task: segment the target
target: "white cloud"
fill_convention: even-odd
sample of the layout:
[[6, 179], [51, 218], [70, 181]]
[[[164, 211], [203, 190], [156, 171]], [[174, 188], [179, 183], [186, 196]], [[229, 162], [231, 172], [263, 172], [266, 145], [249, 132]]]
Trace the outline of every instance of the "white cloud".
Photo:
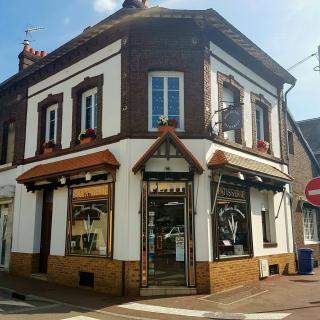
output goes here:
[[93, 4], [94, 8], [95, 11], [99, 13], [104, 13], [110, 11], [112, 11], [118, 7], [121, 3], [121, 1], [117, 0], [94, 0]]

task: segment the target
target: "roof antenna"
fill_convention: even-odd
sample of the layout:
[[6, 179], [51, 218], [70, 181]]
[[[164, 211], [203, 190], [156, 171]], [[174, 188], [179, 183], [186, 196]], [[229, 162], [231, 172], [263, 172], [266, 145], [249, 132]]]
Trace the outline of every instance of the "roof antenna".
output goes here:
[[32, 38], [32, 34], [33, 32], [47, 29], [46, 27], [36, 27], [28, 26], [26, 30], [25, 31], [25, 39], [24, 39], [22, 44], [25, 46], [29, 46], [31, 40], [28, 38]]

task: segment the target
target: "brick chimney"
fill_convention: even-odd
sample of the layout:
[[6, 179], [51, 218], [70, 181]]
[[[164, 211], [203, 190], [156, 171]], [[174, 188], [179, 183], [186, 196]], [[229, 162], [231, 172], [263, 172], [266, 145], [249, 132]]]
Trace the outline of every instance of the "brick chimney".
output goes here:
[[21, 72], [22, 71], [35, 62], [46, 56], [48, 54], [44, 51], [36, 51], [32, 48], [29, 45], [29, 41], [25, 40], [24, 39], [23, 46], [24, 44], [23, 51], [19, 54], [18, 59], [19, 57], [19, 72]]
[[148, 1], [146, 0], [125, 0], [123, 3], [123, 8], [147, 8], [148, 6]]

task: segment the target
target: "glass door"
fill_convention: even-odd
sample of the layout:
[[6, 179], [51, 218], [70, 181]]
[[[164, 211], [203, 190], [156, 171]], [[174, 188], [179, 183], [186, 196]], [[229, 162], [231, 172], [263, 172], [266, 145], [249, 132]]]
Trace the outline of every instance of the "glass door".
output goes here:
[[0, 205], [0, 265], [1, 267], [5, 267], [6, 263], [6, 250], [7, 238], [6, 240], [7, 235], [7, 231], [8, 211], [8, 205]]
[[148, 202], [148, 240], [149, 247], [148, 260], [148, 285], [153, 286], [186, 286], [185, 273], [185, 198], [150, 198]]

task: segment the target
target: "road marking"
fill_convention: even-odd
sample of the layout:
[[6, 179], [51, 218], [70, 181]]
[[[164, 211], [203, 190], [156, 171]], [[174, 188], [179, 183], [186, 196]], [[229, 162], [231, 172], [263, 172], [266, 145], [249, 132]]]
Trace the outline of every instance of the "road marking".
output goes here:
[[[207, 314], [211, 312], [197, 310], [183, 309], [164, 307], [157, 306], [137, 303], [128, 303], [117, 306], [119, 307], [128, 309], [132, 310], [148, 312], [164, 314], [175, 315], [181, 316], [194, 317], [207, 318]], [[251, 314], [238, 314], [241, 315], [245, 315], [245, 319], [252, 320], [268, 319], [269, 320], [279, 320], [288, 317], [291, 313], [253, 313]]]
[[0, 305], [18, 306], [25, 307], [34, 307], [34, 306], [28, 303], [20, 301], [10, 300], [0, 300]]
[[75, 317], [63, 319], [64, 320], [97, 320], [99, 319], [85, 316], [75, 316]]
[[320, 195], [320, 189], [313, 189], [315, 190], [310, 190], [308, 191], [309, 195], [309, 196]]

